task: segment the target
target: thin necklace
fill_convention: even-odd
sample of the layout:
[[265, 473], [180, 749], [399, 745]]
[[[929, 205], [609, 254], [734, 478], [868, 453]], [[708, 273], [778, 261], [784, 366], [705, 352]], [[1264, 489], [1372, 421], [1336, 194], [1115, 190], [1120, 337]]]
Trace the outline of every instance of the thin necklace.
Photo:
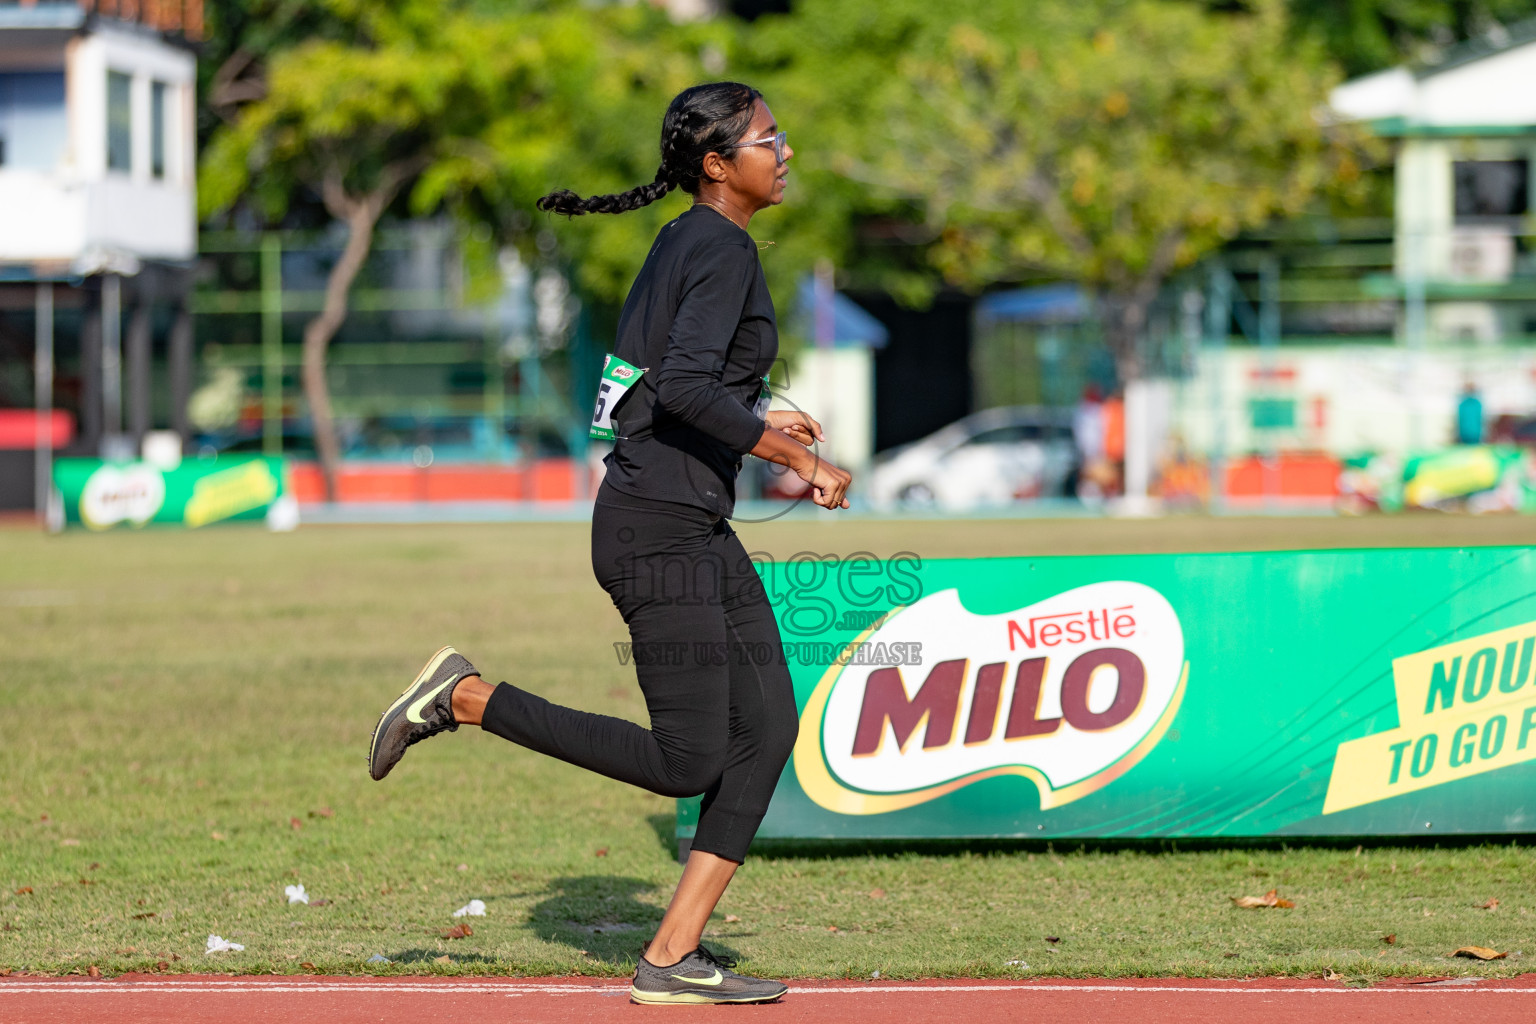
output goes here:
[[[724, 210], [709, 201], [701, 199], [694, 199], [694, 205], [704, 205], [714, 210], [729, 221], [734, 224], [735, 222]], [[758, 241], [754, 239], [754, 243], [759, 251], [776, 245], [776, 242], [771, 240], [763, 241]]]

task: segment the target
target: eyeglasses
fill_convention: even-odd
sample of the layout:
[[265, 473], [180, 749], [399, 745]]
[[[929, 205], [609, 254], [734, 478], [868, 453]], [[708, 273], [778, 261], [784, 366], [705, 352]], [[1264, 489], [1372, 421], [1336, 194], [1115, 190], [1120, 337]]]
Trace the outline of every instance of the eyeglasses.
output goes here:
[[774, 137], [745, 142], [739, 142], [734, 145], [740, 147], [745, 147], [773, 145], [776, 162], [781, 164], [785, 162], [786, 140], [787, 132], [779, 131]]

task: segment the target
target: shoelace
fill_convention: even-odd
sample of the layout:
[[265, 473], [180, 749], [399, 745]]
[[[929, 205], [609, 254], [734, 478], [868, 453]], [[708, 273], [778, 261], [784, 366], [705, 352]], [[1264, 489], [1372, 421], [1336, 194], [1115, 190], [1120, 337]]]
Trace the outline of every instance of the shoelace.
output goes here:
[[454, 719], [451, 710], [451, 706], [444, 707], [440, 702], [434, 702], [431, 711], [436, 720], [429, 719], [425, 729], [406, 740], [407, 747], [446, 730], [456, 731], [458, 724]]
[[738, 960], [732, 957], [713, 953], [700, 945], [695, 952], [698, 956], [717, 967], [730, 970], [737, 966]]

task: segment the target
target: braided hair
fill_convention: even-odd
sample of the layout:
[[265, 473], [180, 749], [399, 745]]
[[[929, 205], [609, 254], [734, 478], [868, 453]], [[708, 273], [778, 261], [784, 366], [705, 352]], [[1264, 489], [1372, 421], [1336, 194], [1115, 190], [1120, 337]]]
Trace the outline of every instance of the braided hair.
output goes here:
[[590, 213], [621, 213], [650, 205], [677, 187], [696, 196], [701, 183], [703, 158], [709, 153], [731, 154], [751, 123], [755, 101], [761, 97], [760, 91], [735, 81], [696, 85], [678, 94], [670, 103], [663, 120], [661, 136], [661, 163], [653, 181], [622, 193], [582, 197], [568, 189], [555, 190], [536, 201], [538, 210], [572, 216]]

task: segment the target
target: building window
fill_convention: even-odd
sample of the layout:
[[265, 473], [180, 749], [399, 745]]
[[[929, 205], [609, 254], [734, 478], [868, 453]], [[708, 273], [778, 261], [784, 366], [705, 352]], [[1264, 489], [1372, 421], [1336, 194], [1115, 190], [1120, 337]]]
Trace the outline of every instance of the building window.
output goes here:
[[115, 71], [107, 71], [107, 170], [127, 172], [131, 171], [132, 127], [131, 102], [131, 76]]
[[156, 81], [151, 83], [150, 124], [150, 171], [153, 178], [164, 179], [166, 175], [166, 103], [168, 87], [165, 83]]
[[1459, 161], [1454, 164], [1454, 191], [1456, 221], [1473, 221], [1481, 219], [1519, 217], [1528, 212], [1529, 161], [1525, 160], [1506, 160], [1502, 161]]
[[62, 71], [0, 73], [0, 166], [32, 170], [51, 171], [63, 161], [67, 145], [67, 119], [65, 101], [65, 78]]

